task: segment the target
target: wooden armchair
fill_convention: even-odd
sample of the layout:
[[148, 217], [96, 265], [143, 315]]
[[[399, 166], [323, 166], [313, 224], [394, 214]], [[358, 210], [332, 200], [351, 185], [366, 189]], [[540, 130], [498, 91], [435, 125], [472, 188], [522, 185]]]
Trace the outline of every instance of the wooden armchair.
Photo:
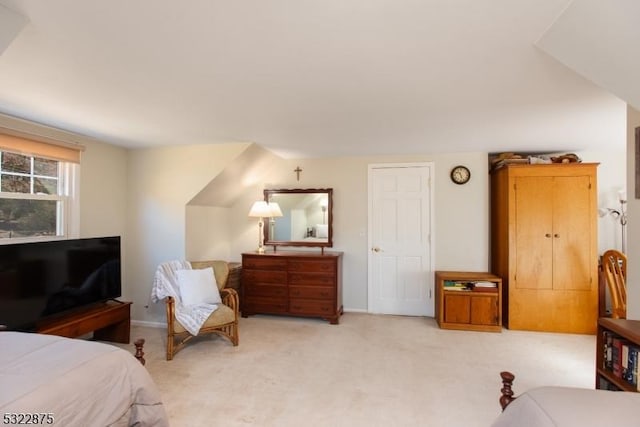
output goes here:
[[[237, 291], [226, 286], [229, 275], [229, 269], [227, 261], [211, 261], [191, 262], [192, 269], [199, 269], [212, 267], [220, 293], [222, 304], [209, 317], [199, 331], [198, 335], [214, 333], [227, 337], [235, 347], [239, 342], [238, 324], [239, 312], [239, 301]], [[167, 351], [166, 356], [167, 360], [172, 360], [173, 356], [190, 340], [194, 337], [180, 324], [175, 315], [175, 302], [173, 297], [166, 297], [166, 309], [168, 326], [167, 331]]]
[[626, 267], [627, 261], [626, 257], [623, 253], [616, 250], [606, 250], [602, 256], [602, 266], [611, 298], [612, 310], [612, 318], [621, 319], [626, 319]]

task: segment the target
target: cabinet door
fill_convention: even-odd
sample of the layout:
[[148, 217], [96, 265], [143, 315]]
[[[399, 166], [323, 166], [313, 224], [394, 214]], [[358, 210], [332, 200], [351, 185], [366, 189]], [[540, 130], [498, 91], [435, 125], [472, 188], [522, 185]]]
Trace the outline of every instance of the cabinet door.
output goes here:
[[553, 219], [553, 290], [575, 290], [582, 291], [591, 289], [591, 266], [594, 262], [590, 260], [591, 248], [591, 221], [594, 214], [590, 209], [591, 203], [590, 176], [573, 176], [571, 177], [558, 177], [554, 178], [553, 204], [554, 208]]
[[553, 177], [530, 177], [515, 178], [515, 215], [516, 219], [515, 232], [515, 289], [531, 289], [535, 290], [552, 288], [553, 261], [552, 240], [553, 228], [552, 224], [553, 216], [552, 199]]
[[498, 325], [498, 300], [497, 295], [473, 295], [471, 298], [471, 305], [470, 309], [471, 323], [478, 325]]
[[471, 320], [470, 315], [470, 296], [466, 294], [449, 293], [445, 293], [444, 298], [444, 322], [449, 323], [456, 323], [469, 324]]

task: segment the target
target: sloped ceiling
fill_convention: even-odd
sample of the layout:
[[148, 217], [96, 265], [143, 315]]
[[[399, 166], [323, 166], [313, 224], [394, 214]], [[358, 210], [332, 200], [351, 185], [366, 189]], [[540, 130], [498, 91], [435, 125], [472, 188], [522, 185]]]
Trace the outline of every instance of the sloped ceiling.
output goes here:
[[6, 49], [20, 32], [27, 24], [27, 18], [11, 10], [0, 5], [0, 55]]
[[640, 110], [640, 0], [574, 0], [537, 43], [544, 51], [580, 74], [624, 100], [636, 109]]
[[265, 177], [269, 175], [273, 168], [277, 168], [282, 159], [278, 156], [255, 144], [251, 144], [191, 200], [187, 205], [202, 206], [231, 207], [243, 195], [245, 190], [249, 188], [261, 188]]
[[29, 23], [0, 56], [0, 112], [9, 114], [132, 148], [185, 143], [253, 142], [284, 157], [302, 157], [473, 151], [545, 151], [599, 149], [605, 144], [624, 146], [624, 101], [561, 64], [533, 45], [570, 4], [569, 0], [235, 0], [191, 0], [183, 2], [164, 0], [0, 0], [0, 4], [26, 17]]

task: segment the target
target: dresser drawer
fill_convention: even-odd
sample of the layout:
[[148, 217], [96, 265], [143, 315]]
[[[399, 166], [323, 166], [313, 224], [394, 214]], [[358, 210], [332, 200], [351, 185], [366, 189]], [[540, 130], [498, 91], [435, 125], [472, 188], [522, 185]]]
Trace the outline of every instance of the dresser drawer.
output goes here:
[[330, 287], [314, 286], [291, 286], [289, 289], [289, 295], [292, 299], [296, 298], [311, 299], [320, 299], [331, 300], [335, 292], [334, 288]]
[[251, 284], [263, 283], [286, 284], [287, 275], [285, 271], [256, 270], [248, 270], [243, 268], [242, 273], [242, 278], [244, 286], [247, 286]]
[[290, 259], [288, 263], [288, 270], [291, 272], [325, 272], [331, 274], [336, 274], [336, 265], [335, 260], [331, 259], [296, 259], [294, 260]]
[[288, 302], [286, 298], [259, 297], [244, 297], [243, 312], [266, 313], [288, 313]]
[[335, 314], [334, 301], [299, 299], [291, 299], [289, 307], [289, 311], [291, 314], [310, 315], [317, 315], [322, 316]]
[[256, 284], [252, 283], [244, 287], [244, 297], [273, 297], [287, 299], [287, 287], [282, 285], [266, 284]]
[[271, 270], [280, 270], [284, 271], [287, 267], [287, 260], [282, 258], [273, 257], [253, 256], [244, 256], [242, 264], [243, 269]]
[[335, 276], [322, 273], [289, 273], [288, 277], [290, 285], [307, 285], [334, 286], [335, 284]]

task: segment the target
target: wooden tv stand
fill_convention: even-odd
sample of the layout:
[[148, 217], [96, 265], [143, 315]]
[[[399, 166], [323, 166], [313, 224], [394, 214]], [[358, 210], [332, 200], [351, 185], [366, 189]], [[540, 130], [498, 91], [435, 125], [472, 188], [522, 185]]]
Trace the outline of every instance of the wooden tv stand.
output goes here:
[[78, 337], [93, 332], [94, 339], [128, 344], [130, 340], [130, 308], [132, 303], [112, 300], [97, 304], [89, 307], [53, 318], [38, 324], [36, 329], [37, 333], [56, 335], [72, 338]]

